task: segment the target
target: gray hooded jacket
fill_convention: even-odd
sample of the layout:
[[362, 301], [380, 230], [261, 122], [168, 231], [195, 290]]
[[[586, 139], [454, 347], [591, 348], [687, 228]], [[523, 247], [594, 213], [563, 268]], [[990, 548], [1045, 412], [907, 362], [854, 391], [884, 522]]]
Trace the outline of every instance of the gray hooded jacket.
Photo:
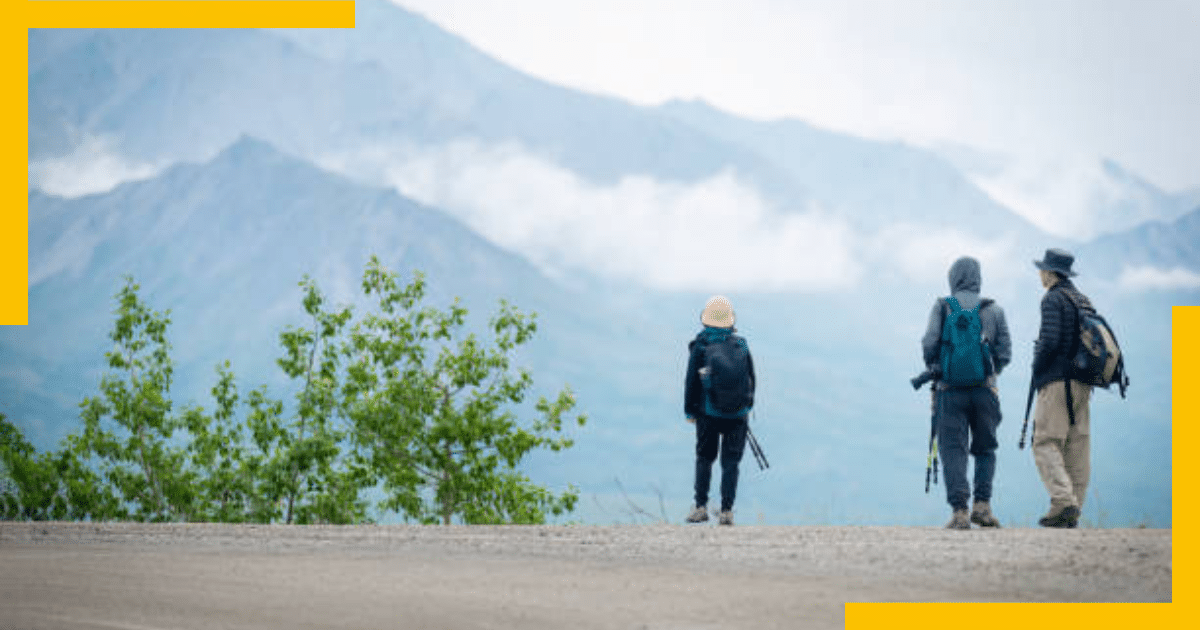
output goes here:
[[[990, 342], [995, 363], [995, 374], [988, 379], [988, 387], [996, 387], [996, 378], [1011, 359], [1011, 340], [1002, 308], [994, 302], [980, 311], [980, 318], [983, 336]], [[953, 263], [948, 274], [951, 293], [959, 302], [963, 309], [973, 309], [980, 301], [981, 273], [980, 264], [975, 258], [963, 257]], [[926, 331], [922, 339], [923, 359], [928, 368], [939, 367], [941, 337], [944, 318], [944, 300], [940, 297], [931, 310]]]

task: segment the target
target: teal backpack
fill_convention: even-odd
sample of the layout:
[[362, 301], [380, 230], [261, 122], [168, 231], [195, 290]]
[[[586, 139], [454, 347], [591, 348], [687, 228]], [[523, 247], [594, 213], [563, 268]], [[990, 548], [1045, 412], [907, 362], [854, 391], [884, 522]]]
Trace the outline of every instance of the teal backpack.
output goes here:
[[963, 310], [957, 299], [952, 296], [945, 299], [945, 318], [943, 323], [940, 352], [941, 381], [949, 386], [962, 387], [985, 385], [987, 379], [994, 371], [992, 352], [989, 344], [983, 337], [979, 312], [993, 301], [985, 298], [972, 310]]

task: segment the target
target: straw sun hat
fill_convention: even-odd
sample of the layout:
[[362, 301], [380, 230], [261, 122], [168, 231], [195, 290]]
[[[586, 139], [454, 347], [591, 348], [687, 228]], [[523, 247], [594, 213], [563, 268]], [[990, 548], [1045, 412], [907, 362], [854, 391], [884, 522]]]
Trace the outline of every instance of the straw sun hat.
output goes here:
[[706, 326], [721, 328], [732, 328], [735, 321], [735, 315], [730, 301], [724, 296], [717, 295], [709, 299], [706, 303], [701, 315], [701, 323]]

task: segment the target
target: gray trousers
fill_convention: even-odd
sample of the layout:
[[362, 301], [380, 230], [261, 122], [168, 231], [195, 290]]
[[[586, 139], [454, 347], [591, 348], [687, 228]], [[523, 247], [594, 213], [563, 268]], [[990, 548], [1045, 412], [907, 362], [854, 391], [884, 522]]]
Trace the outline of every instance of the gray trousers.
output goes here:
[[1032, 440], [1032, 450], [1037, 468], [1051, 500], [1050, 515], [1056, 514], [1068, 506], [1083, 507], [1090, 474], [1090, 448], [1089, 443], [1091, 386], [1081, 382], [1070, 380], [1075, 423], [1071, 425], [1067, 410], [1066, 389], [1062, 380], [1046, 384], [1038, 391], [1034, 422], [1034, 436]]

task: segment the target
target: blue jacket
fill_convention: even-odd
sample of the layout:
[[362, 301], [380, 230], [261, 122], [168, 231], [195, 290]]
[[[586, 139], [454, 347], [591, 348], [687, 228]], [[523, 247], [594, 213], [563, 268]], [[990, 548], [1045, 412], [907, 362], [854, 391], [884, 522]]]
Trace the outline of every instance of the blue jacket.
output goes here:
[[716, 416], [709, 406], [700, 377], [699, 371], [705, 362], [705, 350], [709, 344], [722, 342], [731, 336], [746, 350], [749, 368], [751, 399], [753, 399], [756, 381], [752, 358], [746, 340], [742, 337], [734, 334], [732, 329], [725, 328], [705, 327], [688, 345], [690, 355], [685, 378], [684, 409], [686, 417]]

